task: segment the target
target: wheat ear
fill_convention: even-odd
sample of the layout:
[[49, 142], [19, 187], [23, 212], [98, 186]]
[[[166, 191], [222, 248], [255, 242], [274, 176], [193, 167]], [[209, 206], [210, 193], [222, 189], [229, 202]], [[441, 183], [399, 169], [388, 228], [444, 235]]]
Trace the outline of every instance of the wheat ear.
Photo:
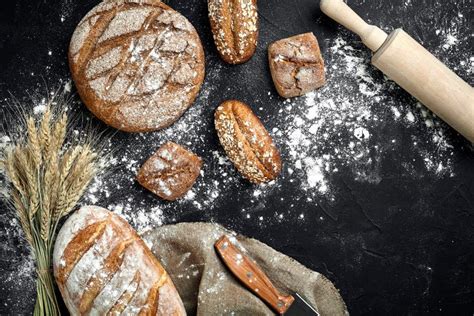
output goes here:
[[30, 152], [36, 166], [41, 166], [42, 159], [40, 142], [38, 137], [38, 133], [35, 122], [33, 117], [28, 117], [27, 122], [28, 140], [28, 144], [29, 152]]
[[40, 125], [39, 134], [39, 140], [42, 150], [44, 156], [48, 156], [47, 155], [50, 149], [51, 137], [50, 123], [52, 114], [50, 108], [48, 107], [45, 111], [42, 118]]
[[14, 188], [18, 191], [20, 195], [25, 196], [27, 195], [27, 190], [26, 185], [21, 182], [18, 172], [15, 166], [15, 161], [16, 161], [13, 149], [7, 153], [7, 156], [5, 162], [4, 162], [7, 173], [7, 175]]
[[18, 146], [15, 149], [15, 158], [18, 164], [17, 171], [22, 171], [23, 175], [28, 186], [28, 194], [23, 197], [30, 199], [29, 200], [29, 208], [28, 206], [30, 220], [32, 220], [35, 215], [39, 209], [39, 199], [38, 176], [38, 172], [35, 167], [33, 162], [28, 159], [28, 149], [25, 145], [24, 147]]

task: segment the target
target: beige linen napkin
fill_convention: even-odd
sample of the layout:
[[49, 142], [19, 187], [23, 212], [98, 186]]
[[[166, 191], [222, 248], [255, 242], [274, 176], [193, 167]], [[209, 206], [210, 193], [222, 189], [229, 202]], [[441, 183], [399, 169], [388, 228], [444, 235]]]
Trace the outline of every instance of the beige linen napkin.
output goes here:
[[348, 314], [345, 304], [338, 291], [330, 281], [320, 273], [310, 270], [291, 258], [256, 240], [238, 235], [216, 224], [206, 223], [182, 223], [174, 225], [162, 226], [146, 233], [142, 236], [170, 275], [180, 294], [186, 309], [189, 315], [274, 315], [267, 305], [242, 285], [227, 269], [222, 263], [214, 249], [213, 245], [223, 234], [234, 235], [241, 244], [280, 290], [287, 292], [292, 290], [297, 292], [307, 299], [321, 314], [335, 316]]

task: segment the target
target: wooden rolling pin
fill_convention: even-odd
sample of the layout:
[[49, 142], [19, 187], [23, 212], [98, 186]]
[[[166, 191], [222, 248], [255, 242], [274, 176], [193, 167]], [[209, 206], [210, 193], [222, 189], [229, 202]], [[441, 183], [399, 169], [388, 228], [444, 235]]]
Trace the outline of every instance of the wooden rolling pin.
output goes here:
[[345, 3], [341, 0], [321, 0], [320, 5], [322, 11], [327, 15], [350, 30], [359, 35], [365, 45], [373, 52], [372, 64], [393, 80], [474, 144], [474, 89], [400, 28], [388, 35], [378, 27], [368, 24], [363, 20]]

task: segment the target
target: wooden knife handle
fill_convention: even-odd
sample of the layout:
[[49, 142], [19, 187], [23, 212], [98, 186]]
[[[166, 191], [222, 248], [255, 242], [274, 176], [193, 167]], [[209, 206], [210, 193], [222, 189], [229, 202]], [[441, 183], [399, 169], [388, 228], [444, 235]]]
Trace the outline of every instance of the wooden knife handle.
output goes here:
[[277, 290], [270, 280], [254, 261], [240, 251], [229, 239], [226, 235], [223, 235], [215, 244], [216, 251], [218, 252], [224, 262], [234, 275], [250, 289], [255, 294], [268, 304], [277, 312], [281, 314], [285, 313], [290, 306], [294, 302], [294, 297], [290, 295], [284, 295]]

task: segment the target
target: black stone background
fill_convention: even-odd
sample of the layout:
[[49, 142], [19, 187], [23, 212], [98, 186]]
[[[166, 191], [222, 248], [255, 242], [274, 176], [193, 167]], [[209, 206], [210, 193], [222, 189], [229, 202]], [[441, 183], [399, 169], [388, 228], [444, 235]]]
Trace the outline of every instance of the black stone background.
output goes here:
[[[325, 210], [302, 201], [297, 202], [302, 209], [314, 208], [302, 224], [274, 223], [262, 229], [257, 223], [235, 219], [241, 198], [237, 194], [212, 215], [213, 220], [264, 242], [328, 277], [339, 289], [353, 315], [408, 314], [474, 315], [474, 155], [471, 146], [456, 133], [450, 132], [448, 136], [454, 147], [453, 168], [455, 177], [409, 177], [398, 163], [401, 156], [410, 155], [409, 148], [387, 152], [382, 161], [382, 181], [378, 184], [356, 182], [348, 171], [343, 170], [332, 179], [332, 184], [338, 187], [335, 201]], [[0, 4], [0, 98], [3, 116], [6, 101], [12, 94], [20, 100], [46, 83], [52, 86], [69, 75], [66, 55], [70, 37], [76, 25], [99, 0], [2, 0]], [[343, 30], [319, 12], [319, 0], [259, 0], [261, 34], [257, 53], [251, 61], [241, 66], [224, 66], [223, 76], [213, 79], [220, 88], [211, 95], [216, 104], [223, 99], [234, 97], [249, 101], [257, 98], [264, 106], [267, 90], [276, 96], [266, 65], [266, 46], [274, 40], [311, 30], [321, 39], [334, 37]], [[354, 0], [349, 3], [362, 17], [385, 27], [402, 27], [432, 51], [442, 44], [432, 31], [462, 11], [471, 25], [462, 36], [472, 35], [472, 3], [468, 0], [412, 0], [409, 8], [400, 13], [407, 0]], [[218, 59], [208, 25], [206, 1], [200, 0], [169, 0], [169, 4], [188, 18], [197, 29], [203, 42], [208, 63]], [[34, 302], [34, 288], [0, 284], [0, 315], [31, 314]], [[19, 257], [27, 251], [19, 241], [16, 251], [1, 251], [0, 256], [0, 276], [13, 269]], [[472, 36], [467, 36], [471, 40], [457, 44], [458, 54], [438, 55], [451, 66], [460, 63], [460, 54], [473, 51]], [[282, 203], [278, 196], [270, 195], [262, 214], [272, 214], [272, 209], [282, 209], [291, 199], [294, 188], [288, 184], [287, 199]], [[381, 141], [394, 135], [406, 141], [413, 129], [389, 125], [379, 132]], [[209, 215], [202, 212], [182, 212], [166, 223], [175, 222], [209, 220]], [[392, 98], [401, 102], [410, 98], [400, 89]], [[128, 139], [125, 133], [117, 133], [113, 140], [117, 145]], [[350, 43], [358, 41], [357, 37], [345, 32], [343, 38]], [[266, 106], [262, 113], [270, 119], [275, 107]], [[209, 136], [209, 147], [218, 148], [216, 136]], [[333, 218], [323, 222], [316, 219], [330, 211]], [[473, 80], [467, 71], [458, 74], [472, 84]], [[1, 204], [0, 215], [5, 216], [6, 208]], [[59, 19], [65, 11], [67, 16], [63, 24]], [[321, 50], [325, 54], [325, 42], [320, 40]], [[46, 52], [51, 49], [55, 52], [51, 57]], [[103, 124], [95, 120], [95, 124], [103, 129]], [[83, 106], [84, 115], [91, 116]], [[5, 236], [0, 236], [0, 242], [5, 242]], [[211, 115], [202, 119], [212, 120]]]

